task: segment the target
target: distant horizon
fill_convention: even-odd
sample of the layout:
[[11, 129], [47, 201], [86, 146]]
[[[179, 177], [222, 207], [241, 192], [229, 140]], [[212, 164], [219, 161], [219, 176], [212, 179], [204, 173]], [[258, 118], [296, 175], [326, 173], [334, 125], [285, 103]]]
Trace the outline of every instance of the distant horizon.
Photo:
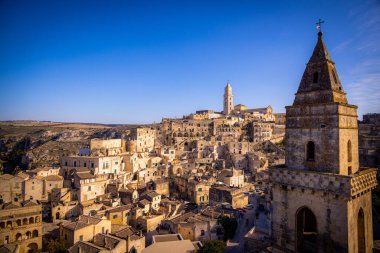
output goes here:
[[[112, 123], [92, 122], [79, 122], [61, 121], [41, 120], [24, 119], [21, 119], [17, 120], [0, 120], [0, 122], [19, 122], [24, 121], [43, 122], [59, 123], [66, 124], [85, 124], [92, 125], [90, 124], [99, 125], [103, 125], [107, 126], [112, 125], [148, 125], [157, 124], [161, 123], [161, 121], [148, 123]], [[358, 121], [362, 121], [363, 120], [363, 116], [369, 114], [380, 114], [380, 112], [370, 112], [364, 114], [359, 117], [359, 114], [358, 117]], [[285, 114], [285, 112], [273, 112], [276, 113], [281, 113]], [[179, 119], [183, 117], [172, 117]], [[182, 115], [185, 116], [187, 115]]]
[[202, 109], [223, 110], [223, 89], [228, 79], [232, 84], [235, 104], [245, 104], [249, 109], [272, 105], [274, 112], [283, 113], [286, 106], [292, 103], [307, 62], [317, 41], [316, 21], [320, 18], [325, 21], [322, 25], [325, 43], [334, 62], [349, 104], [357, 105], [359, 119], [363, 114], [380, 112], [380, 43], [380, 2], [374, 0], [330, 1], [326, 0], [298, 2], [292, 1], [220, 1], [216, 4], [212, 1], [177, 2], [168, 0], [153, 3], [144, 0], [136, 2], [116, 0], [111, 2], [95, 1], [52, 1], [42, 0], [38, 2], [5, 0], [0, 2], [0, 33], [2, 37], [0, 44], [0, 93], [0, 121], [30, 119], [60, 122], [102, 122], [96, 124], [151, 124], [165, 118], [181, 117]]

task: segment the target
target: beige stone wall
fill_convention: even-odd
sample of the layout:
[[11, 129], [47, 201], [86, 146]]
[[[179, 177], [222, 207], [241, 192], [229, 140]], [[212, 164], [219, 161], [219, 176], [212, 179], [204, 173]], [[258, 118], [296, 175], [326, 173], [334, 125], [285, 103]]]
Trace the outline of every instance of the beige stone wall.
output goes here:
[[372, 192], [368, 191], [361, 196], [352, 200], [347, 203], [348, 235], [348, 246], [349, 252], [358, 252], [358, 218], [359, 210], [362, 209], [364, 213], [365, 229], [366, 252], [372, 252], [373, 244], [373, 235], [372, 212], [372, 200], [371, 193]]
[[61, 158], [62, 174], [65, 178], [69, 175], [71, 171], [77, 168], [87, 168], [92, 171], [96, 174], [100, 174], [113, 173], [118, 174], [125, 169], [123, 168], [122, 157], [118, 156], [65, 156]]
[[347, 212], [346, 203], [344, 199], [337, 197], [333, 194], [326, 194], [312, 190], [303, 190], [299, 188], [295, 188], [289, 187], [285, 190], [282, 186], [277, 185], [272, 188], [273, 199], [272, 204], [273, 213], [272, 214], [272, 233], [277, 245], [291, 250], [296, 252], [296, 217], [297, 211], [303, 207], [307, 207], [316, 215], [318, 235], [318, 252], [322, 253], [327, 252], [326, 248], [332, 248], [332, 252], [347, 252], [347, 246]]
[[127, 248], [128, 251], [126, 252], [132, 252], [132, 249], [134, 249], [136, 253], [142, 253], [142, 250], [145, 249], [145, 236], [141, 236], [140, 238], [132, 240], [129, 239], [128, 241]]
[[20, 249], [20, 253], [26, 252], [30, 249], [36, 247], [36, 249], [42, 249], [42, 221], [41, 206], [32, 206], [28, 207], [22, 207], [3, 210], [0, 210], [0, 246], [1, 246], [7, 243], [15, 243], [19, 245]]
[[31, 178], [25, 181], [25, 200], [33, 199], [34, 200], [47, 200], [47, 195], [43, 194], [45, 193], [44, 188], [44, 182], [42, 178], [43, 177], [38, 177], [34, 178]]
[[5, 203], [13, 201], [20, 202], [24, 199], [23, 196], [25, 188], [25, 183], [26, 178], [24, 178], [7, 174], [2, 174], [4, 175], [0, 175], [0, 185], [2, 186], [0, 189], [0, 194], [1, 198], [3, 201]]
[[370, 191], [376, 184], [376, 171], [369, 169], [351, 176], [337, 175], [328, 173], [288, 170], [284, 168], [271, 168], [270, 179], [272, 183], [272, 230], [273, 236], [276, 240], [276, 245], [294, 251], [296, 246], [296, 214], [299, 209], [303, 207], [307, 207], [314, 213], [317, 221], [319, 252], [358, 252], [353, 249], [357, 246], [356, 224], [359, 208], [363, 208], [366, 218], [366, 237], [368, 240], [367, 248], [371, 247], [372, 220]]
[[105, 155], [115, 155], [120, 153], [124, 151], [124, 143], [122, 139], [91, 139], [90, 142], [90, 147], [91, 151], [103, 150], [107, 152], [106, 153]]

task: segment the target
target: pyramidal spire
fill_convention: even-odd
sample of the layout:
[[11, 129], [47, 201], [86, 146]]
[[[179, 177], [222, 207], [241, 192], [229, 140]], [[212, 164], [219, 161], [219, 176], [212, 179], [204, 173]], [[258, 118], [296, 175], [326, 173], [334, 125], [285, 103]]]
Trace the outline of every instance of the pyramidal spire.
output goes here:
[[231, 88], [231, 85], [229, 80], [228, 79], [226, 86], [227, 87]]
[[317, 43], [315, 47], [312, 55], [309, 61], [309, 63], [312, 62], [329, 61], [333, 63], [327, 49], [323, 40], [323, 36], [322, 32], [318, 32], [318, 38]]
[[317, 42], [312, 54], [307, 64], [298, 89], [294, 103], [294, 105], [301, 104], [326, 103], [336, 102], [341, 103], [347, 103], [347, 100], [333, 61], [332, 61], [331, 57], [323, 40], [323, 36], [322, 32], [319, 32]]

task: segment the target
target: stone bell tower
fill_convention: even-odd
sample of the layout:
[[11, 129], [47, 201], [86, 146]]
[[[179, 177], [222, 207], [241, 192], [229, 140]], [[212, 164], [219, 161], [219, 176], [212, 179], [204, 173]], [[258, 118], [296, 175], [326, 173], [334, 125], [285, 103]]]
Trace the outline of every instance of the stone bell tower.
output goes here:
[[224, 115], [230, 115], [233, 109], [233, 99], [232, 88], [229, 81], [228, 81], [225, 87], [224, 94], [224, 104], [223, 111]]
[[292, 106], [286, 106], [286, 132], [285, 136], [286, 154], [285, 165], [270, 168], [270, 180], [272, 184], [272, 234], [274, 241], [274, 252], [313, 252], [317, 253], [328, 252], [372, 252], [372, 212], [371, 191], [376, 185], [376, 169], [359, 168], [358, 153], [358, 141], [357, 106], [348, 104], [347, 99], [333, 62], [324, 43], [322, 33], [319, 31], [317, 43], [303, 75]]

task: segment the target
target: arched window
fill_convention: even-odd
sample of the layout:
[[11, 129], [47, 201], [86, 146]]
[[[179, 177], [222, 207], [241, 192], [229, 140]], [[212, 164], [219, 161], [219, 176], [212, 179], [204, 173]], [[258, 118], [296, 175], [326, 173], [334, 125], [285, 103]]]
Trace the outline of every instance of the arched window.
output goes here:
[[22, 224], [21, 219], [18, 219], [16, 222], [17, 226], [21, 226]]
[[21, 233], [17, 233], [15, 237], [16, 242], [17, 241], [21, 241], [22, 239], [22, 234]]
[[35, 218], [31, 217], [29, 219], [29, 224], [33, 224], [34, 223], [34, 219]]
[[306, 154], [306, 160], [309, 161], [314, 161], [315, 159], [315, 146], [314, 142], [310, 141], [307, 143]]
[[308, 207], [300, 208], [296, 214], [296, 225], [297, 247], [297, 252], [303, 252], [314, 253], [318, 252], [318, 248], [317, 233], [318, 235], [317, 226], [317, 222], [316, 217], [312, 211]]
[[29, 219], [25, 218], [23, 220], [23, 225], [27, 225], [28, 224], [28, 220]]
[[33, 230], [33, 234], [32, 232], [33, 237], [38, 237], [38, 230]]
[[318, 83], [318, 80], [319, 76], [318, 72], [314, 72], [313, 77], [313, 83]]
[[347, 153], [348, 157], [347, 158], [348, 160], [346, 161], [351, 162], [352, 162], [352, 145], [350, 139], [347, 144]]
[[365, 220], [364, 213], [362, 208], [360, 208], [358, 215], [357, 225], [358, 243], [358, 251], [359, 253], [363, 253], [367, 252], [365, 250]]

